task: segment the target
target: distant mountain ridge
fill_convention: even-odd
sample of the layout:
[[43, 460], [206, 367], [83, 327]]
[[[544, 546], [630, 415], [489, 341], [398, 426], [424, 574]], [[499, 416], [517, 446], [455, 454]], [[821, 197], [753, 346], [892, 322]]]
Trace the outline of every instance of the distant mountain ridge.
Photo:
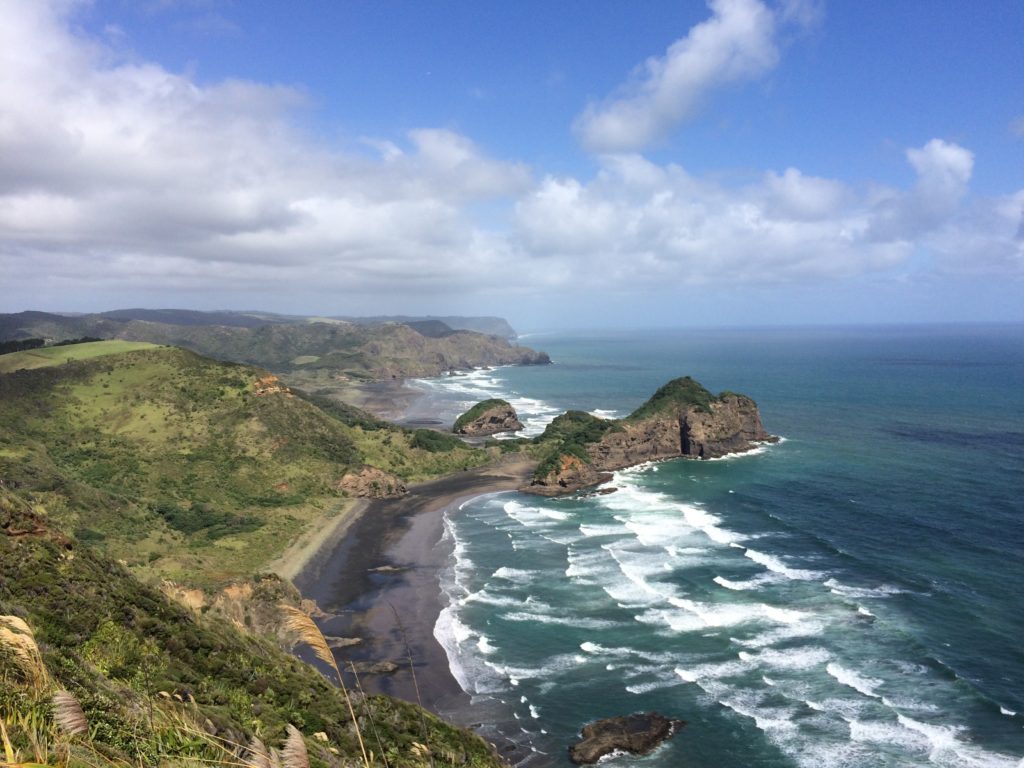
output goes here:
[[[257, 312], [203, 312], [168, 309], [127, 309], [89, 315], [73, 316], [31, 311], [0, 316], [0, 340], [40, 338], [56, 341], [86, 336], [180, 346], [217, 359], [263, 366], [278, 372], [318, 370], [332, 370], [356, 380], [439, 375], [454, 369], [467, 369], [486, 365], [543, 364], [550, 362], [546, 354], [509, 343], [506, 336], [455, 328], [439, 318], [399, 322], [384, 318], [364, 318], [357, 322], [335, 318], [296, 318]], [[501, 318], [461, 318], [471, 324], [480, 319], [499, 330], [515, 333]]]
[[38, 315], [51, 315], [74, 319], [97, 317], [123, 321], [138, 320], [176, 325], [220, 325], [232, 327], [255, 327], [267, 324], [299, 324], [321, 321], [341, 321], [362, 325], [399, 324], [409, 325], [442, 323], [452, 330], [468, 330], [514, 340], [518, 334], [505, 318], [494, 316], [433, 316], [399, 315], [362, 317], [341, 315], [337, 316], [290, 315], [259, 311], [218, 310], [208, 311], [166, 308], [162, 309], [128, 308], [95, 313], [76, 314], [66, 313], [24, 312], [13, 316]]

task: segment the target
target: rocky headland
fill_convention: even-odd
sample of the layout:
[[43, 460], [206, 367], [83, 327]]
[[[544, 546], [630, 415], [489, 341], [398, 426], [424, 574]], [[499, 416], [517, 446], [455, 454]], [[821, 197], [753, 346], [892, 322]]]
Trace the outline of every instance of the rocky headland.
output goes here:
[[747, 396], [730, 392], [714, 395], [690, 377], [682, 377], [665, 384], [642, 406], [623, 420], [604, 420], [583, 412], [571, 411], [555, 419], [542, 437], [553, 445], [540, 464], [531, 483], [523, 491], [550, 496], [566, 494], [607, 481], [610, 472], [645, 462], [675, 458], [710, 459], [751, 450], [759, 444], [779, 440], [764, 430], [756, 403]]

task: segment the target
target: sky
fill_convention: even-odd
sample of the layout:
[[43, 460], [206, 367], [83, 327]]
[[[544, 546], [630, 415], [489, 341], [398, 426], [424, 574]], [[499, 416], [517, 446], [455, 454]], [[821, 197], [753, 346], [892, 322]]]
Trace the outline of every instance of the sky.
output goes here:
[[1024, 2], [782, 0], [491, 2], [155, 0], [0, 0], [0, 310], [97, 311], [125, 307], [252, 309], [314, 315], [501, 314], [521, 330], [552, 328], [1024, 321]]

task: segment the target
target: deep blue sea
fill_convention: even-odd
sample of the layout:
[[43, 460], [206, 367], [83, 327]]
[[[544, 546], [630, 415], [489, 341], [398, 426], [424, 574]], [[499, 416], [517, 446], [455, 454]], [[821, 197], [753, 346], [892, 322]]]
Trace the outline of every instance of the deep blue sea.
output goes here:
[[743, 456], [708, 462], [674, 460], [615, 473], [615, 493], [548, 500], [510, 492], [482, 497], [448, 513], [446, 538], [454, 554], [441, 583], [448, 602], [435, 628], [458, 680], [503, 737], [524, 745], [526, 766], [569, 765], [565, 749], [585, 722], [601, 717], [653, 709], [690, 723], [676, 738], [646, 758], [614, 757], [606, 765], [743, 767], [758, 766], [1024, 766], [1024, 325], [850, 329], [663, 331], [532, 335], [522, 342], [551, 353], [554, 366], [494, 369], [420, 383], [450, 418], [483, 397], [504, 396], [515, 404], [531, 435], [568, 407], [624, 417], [671, 377], [692, 375], [713, 391], [735, 390], [757, 399], [766, 429], [785, 441]]

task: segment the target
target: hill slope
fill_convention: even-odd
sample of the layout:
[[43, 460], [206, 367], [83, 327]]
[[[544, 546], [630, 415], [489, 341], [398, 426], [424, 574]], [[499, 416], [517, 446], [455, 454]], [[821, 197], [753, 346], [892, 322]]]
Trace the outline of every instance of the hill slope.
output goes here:
[[[289, 724], [299, 729], [313, 766], [360, 764], [352, 718], [340, 694], [322, 676], [269, 641], [245, 633], [226, 622], [198, 617], [169, 601], [158, 591], [142, 584], [117, 563], [64, 535], [8, 488], [0, 484], [0, 674], [0, 712], [12, 758], [72, 766], [177, 765], [256, 765], [253, 736], [268, 746], [281, 747]], [[446, 724], [416, 706], [384, 697], [355, 698], [356, 713], [366, 746], [393, 766], [457, 765], [480, 768], [501, 765], [490, 747], [477, 736]], [[72, 737], [55, 724], [53, 693], [67, 689], [82, 708], [86, 733]], [[25, 640], [24, 628], [35, 633], [35, 642]]]
[[346, 471], [371, 464], [411, 482], [484, 462], [488, 453], [456, 443], [428, 445], [414, 433], [384, 424], [352, 408], [328, 405], [329, 411], [289, 391], [273, 376], [254, 368], [210, 360], [182, 349], [154, 348], [69, 362], [57, 366], [0, 375], [0, 478], [82, 540], [95, 543], [142, 574], [209, 586], [257, 572], [306, 530], [323, 524], [349, 504], [337, 487]]

